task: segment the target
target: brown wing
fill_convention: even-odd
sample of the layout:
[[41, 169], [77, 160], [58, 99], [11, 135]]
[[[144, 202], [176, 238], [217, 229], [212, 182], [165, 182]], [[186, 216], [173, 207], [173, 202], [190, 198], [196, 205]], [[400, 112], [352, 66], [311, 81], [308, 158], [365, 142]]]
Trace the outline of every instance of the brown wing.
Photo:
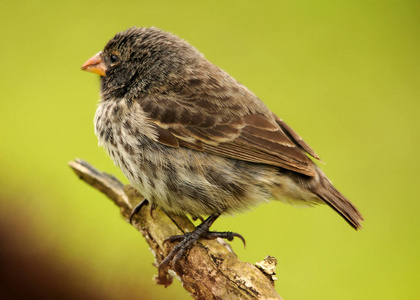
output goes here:
[[315, 176], [316, 172], [313, 163], [303, 152], [307, 152], [315, 158], [319, 158], [315, 153], [295, 132], [276, 116], [254, 95], [244, 87], [229, 77], [225, 78], [226, 84], [222, 84], [213, 78], [213, 85], [206, 84], [199, 80], [193, 83], [193, 88], [175, 93], [159, 93], [143, 98], [139, 102], [143, 109], [147, 114], [157, 133], [157, 140], [162, 144], [173, 147], [185, 147], [217, 155], [250, 162], [267, 164], [277, 166], [311, 176]]

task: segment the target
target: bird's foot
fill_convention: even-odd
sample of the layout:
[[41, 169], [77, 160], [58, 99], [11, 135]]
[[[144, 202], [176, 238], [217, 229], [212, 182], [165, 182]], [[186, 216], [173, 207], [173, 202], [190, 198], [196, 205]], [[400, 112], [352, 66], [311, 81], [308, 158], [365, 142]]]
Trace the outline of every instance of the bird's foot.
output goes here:
[[173, 269], [179, 274], [183, 273], [181, 268], [179, 264], [180, 260], [184, 257], [186, 253], [199, 239], [210, 239], [223, 238], [232, 241], [236, 237], [240, 238], [245, 245], [245, 240], [240, 234], [232, 232], [221, 232], [209, 231], [210, 227], [220, 214], [214, 214], [209, 217], [202, 223], [192, 232], [186, 233], [183, 235], [178, 235], [172, 236], [164, 240], [164, 244], [167, 242], [175, 242], [179, 241], [178, 243], [169, 254], [161, 263], [159, 266], [159, 278], [167, 278], [167, 269], [170, 263]]

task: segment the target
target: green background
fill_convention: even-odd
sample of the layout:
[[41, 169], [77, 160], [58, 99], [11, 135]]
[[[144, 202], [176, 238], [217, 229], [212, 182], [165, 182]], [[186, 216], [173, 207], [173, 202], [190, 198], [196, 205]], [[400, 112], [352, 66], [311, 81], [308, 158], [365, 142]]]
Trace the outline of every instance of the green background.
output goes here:
[[[100, 193], [78, 180], [66, 163], [76, 157], [84, 158], [98, 168], [127, 181], [97, 144], [92, 122], [99, 95], [99, 76], [80, 71], [80, 66], [103, 47], [114, 34], [131, 26], [155, 26], [178, 35], [199, 49], [212, 62], [225, 70], [251, 90], [305, 139], [326, 163], [322, 168], [339, 190], [355, 203], [365, 217], [364, 230], [356, 232], [328, 207], [297, 209], [274, 201], [249, 212], [219, 219], [212, 229], [237, 231], [246, 237], [247, 249], [238, 241], [231, 242], [241, 261], [257, 262], [269, 254], [278, 258], [276, 290], [285, 299], [417, 299], [419, 295], [419, 165], [420, 38], [420, 6], [418, 1], [199, 1], [2, 1], [0, 12], [1, 40], [0, 117], [0, 214], [2, 230], [19, 245], [10, 251], [42, 266], [50, 265], [62, 273], [51, 278], [54, 286], [69, 284], [77, 291], [93, 290], [103, 299], [186, 299], [188, 295], [177, 280], [167, 289], [153, 284], [152, 277], [157, 271], [151, 264], [153, 259], [143, 238], [120, 217], [118, 209]], [[1, 246], [4, 252], [14, 243], [3, 242]], [[42, 276], [50, 270], [34, 268]], [[13, 268], [19, 281], [21, 269]]]

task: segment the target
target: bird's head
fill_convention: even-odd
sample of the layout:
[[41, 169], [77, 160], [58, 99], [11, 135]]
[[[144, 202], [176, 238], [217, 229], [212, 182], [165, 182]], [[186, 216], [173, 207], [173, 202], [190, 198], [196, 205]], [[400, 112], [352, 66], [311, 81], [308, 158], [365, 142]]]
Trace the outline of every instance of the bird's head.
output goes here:
[[176, 36], [152, 27], [150, 28], [131, 28], [119, 33], [107, 43], [103, 51], [99, 52], [83, 64], [82, 69], [97, 74], [101, 76], [101, 92], [103, 100], [127, 97], [125, 96], [137, 97], [158, 90], [163, 93], [166, 87], [173, 87], [177, 85], [177, 81], [185, 70], [185, 66], [189, 66], [202, 56], [198, 51], [186, 42]]

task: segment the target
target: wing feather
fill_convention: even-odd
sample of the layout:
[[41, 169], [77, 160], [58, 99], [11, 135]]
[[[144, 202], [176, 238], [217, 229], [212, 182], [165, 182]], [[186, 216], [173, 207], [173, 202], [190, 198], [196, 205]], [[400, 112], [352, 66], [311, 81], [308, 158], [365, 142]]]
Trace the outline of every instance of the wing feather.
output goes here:
[[257, 97], [244, 87], [235, 81], [228, 74], [219, 72], [223, 78], [211, 78], [212, 82], [217, 82], [220, 90], [223, 86], [223, 92], [206, 84], [204, 79], [195, 81], [194, 89], [186, 87], [164, 93], [155, 93], [139, 99], [139, 103], [155, 130], [157, 141], [167, 146], [188, 148], [230, 158], [252, 162], [272, 165], [301, 173], [310, 176], [315, 176], [316, 172], [314, 164], [305, 153], [319, 159], [315, 153], [296, 133], [279, 118], [272, 113]]

